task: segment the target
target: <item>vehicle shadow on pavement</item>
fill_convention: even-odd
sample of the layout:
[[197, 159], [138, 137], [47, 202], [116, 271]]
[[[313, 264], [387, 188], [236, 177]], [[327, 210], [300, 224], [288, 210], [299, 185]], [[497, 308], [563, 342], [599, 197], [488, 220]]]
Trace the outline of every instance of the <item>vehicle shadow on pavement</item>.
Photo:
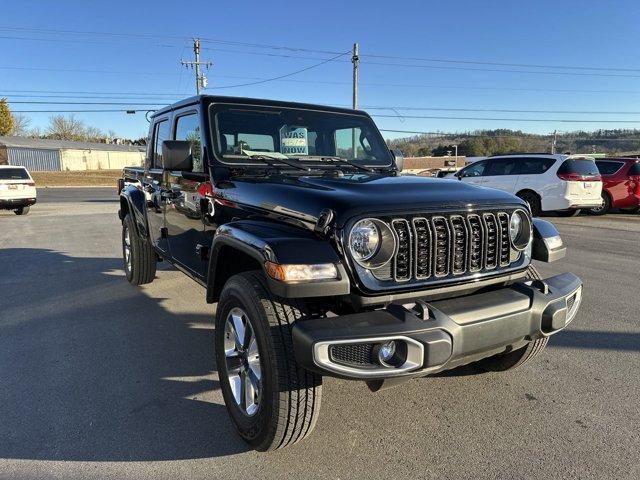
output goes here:
[[142, 289], [128, 285], [121, 271], [121, 260], [112, 258], [78, 258], [43, 249], [2, 249], [0, 253], [0, 287], [3, 291], [0, 302], [0, 458], [81, 461], [136, 461], [185, 459], [223, 456], [246, 451], [248, 447], [236, 435], [223, 404], [211, 403], [219, 384], [211, 377], [215, 371], [213, 328], [201, 328], [205, 324], [212, 325], [212, 315], [197, 314], [177, 315], [161, 307], [162, 299], [150, 298]]
[[554, 347], [559, 347], [583, 349], [597, 349], [623, 351], [640, 351], [640, 334], [628, 332], [616, 332], [596, 330], [597, 331], [567, 330], [553, 336], [550, 341], [549, 346]]

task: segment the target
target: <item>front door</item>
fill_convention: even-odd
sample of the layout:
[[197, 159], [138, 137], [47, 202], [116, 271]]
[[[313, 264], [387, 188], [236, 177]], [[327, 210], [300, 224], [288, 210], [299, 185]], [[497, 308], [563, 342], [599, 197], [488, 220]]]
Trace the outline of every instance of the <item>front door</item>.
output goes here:
[[491, 187], [511, 193], [515, 193], [515, 188], [518, 177], [517, 173], [517, 169], [519, 158], [513, 157], [501, 158], [490, 159], [484, 172], [482, 185], [485, 187]]
[[166, 200], [165, 219], [170, 250], [173, 260], [201, 279], [206, 279], [209, 249], [212, 243], [214, 231], [207, 216], [209, 184], [210, 179], [206, 167], [203, 162], [200, 119], [197, 111], [192, 111], [175, 117], [173, 139], [178, 140], [189, 140], [192, 144], [193, 167], [191, 171], [180, 172], [176, 171], [167, 172], [166, 183], [163, 189], [163, 194]]

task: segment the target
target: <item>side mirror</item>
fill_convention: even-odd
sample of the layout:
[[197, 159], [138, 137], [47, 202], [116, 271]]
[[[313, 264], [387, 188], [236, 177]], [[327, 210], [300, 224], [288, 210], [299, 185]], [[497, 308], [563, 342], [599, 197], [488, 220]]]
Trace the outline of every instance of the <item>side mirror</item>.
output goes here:
[[402, 151], [399, 149], [394, 149], [396, 150], [391, 150], [391, 153], [394, 158], [396, 166], [397, 171], [399, 172], [403, 170], [404, 162], [404, 157]]
[[192, 144], [190, 141], [182, 140], [165, 140], [162, 144], [162, 160], [163, 170], [168, 171], [190, 171], [193, 169], [192, 148]]

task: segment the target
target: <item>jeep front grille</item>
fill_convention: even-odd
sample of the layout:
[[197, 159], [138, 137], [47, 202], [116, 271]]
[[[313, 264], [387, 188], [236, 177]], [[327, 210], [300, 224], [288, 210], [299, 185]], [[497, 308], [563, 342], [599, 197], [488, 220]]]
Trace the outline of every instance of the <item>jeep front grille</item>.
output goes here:
[[480, 273], [498, 272], [512, 266], [521, 256], [514, 259], [509, 234], [510, 211], [492, 211], [488, 212], [470, 213], [466, 212], [441, 215], [417, 215], [413, 217], [381, 219], [391, 226], [397, 241], [397, 251], [390, 264], [372, 271], [375, 278], [381, 281], [393, 281], [401, 283], [446, 279], [454, 279]]

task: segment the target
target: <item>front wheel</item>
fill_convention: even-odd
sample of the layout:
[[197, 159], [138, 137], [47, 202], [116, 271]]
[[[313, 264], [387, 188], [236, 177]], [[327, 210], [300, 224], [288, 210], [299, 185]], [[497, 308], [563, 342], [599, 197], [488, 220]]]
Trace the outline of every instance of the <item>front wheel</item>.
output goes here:
[[232, 421], [241, 437], [255, 449], [261, 451], [278, 449], [296, 443], [311, 433], [319, 416], [321, 397], [321, 377], [300, 367], [294, 357], [291, 329], [294, 322], [302, 318], [304, 314], [304, 306], [299, 301], [275, 297], [269, 292], [263, 275], [259, 272], [246, 272], [234, 276], [226, 282], [217, 307], [215, 326], [215, 343], [216, 361], [223, 396]]
[[[521, 348], [480, 360], [477, 364], [483, 370], [495, 372], [501, 372], [517, 368], [540, 354], [545, 348], [548, 342], [548, 337], [544, 337], [530, 342]], [[540, 280], [541, 278], [537, 270], [531, 264], [528, 268], [526, 276], [527, 280]]]
[[517, 196], [527, 203], [529, 206], [532, 216], [536, 217], [541, 215], [541, 202], [539, 196], [535, 193], [531, 191], [524, 191], [517, 194]]

